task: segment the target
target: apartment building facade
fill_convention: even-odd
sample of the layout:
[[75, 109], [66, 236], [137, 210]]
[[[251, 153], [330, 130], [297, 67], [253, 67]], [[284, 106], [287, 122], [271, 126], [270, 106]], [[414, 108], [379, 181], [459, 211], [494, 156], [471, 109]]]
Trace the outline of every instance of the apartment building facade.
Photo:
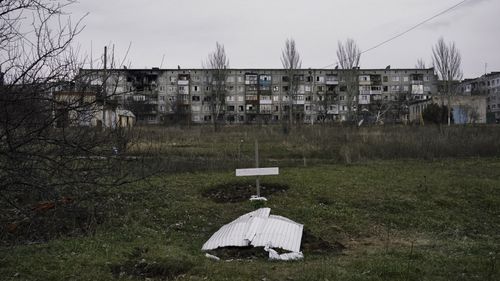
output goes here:
[[[408, 105], [411, 101], [428, 99], [437, 93], [437, 78], [433, 68], [425, 69], [358, 69], [351, 71], [336, 69], [299, 69], [294, 72], [293, 77], [289, 77], [285, 69], [227, 69], [225, 79], [225, 101], [212, 102], [214, 87], [212, 71], [205, 69], [153, 69], [137, 69], [81, 70], [82, 80], [94, 87], [101, 87], [106, 94], [106, 98], [114, 100], [124, 108], [130, 110], [135, 114], [138, 123], [147, 124], [159, 124], [171, 122], [212, 123], [214, 105], [221, 113], [217, 121], [227, 123], [272, 123], [291, 118], [298, 122], [308, 123], [341, 121], [346, 120], [349, 110], [349, 94], [353, 97], [350, 112], [361, 118], [366, 118], [384, 111], [387, 119], [393, 122], [404, 122], [408, 120]], [[354, 93], [347, 92], [347, 84], [354, 74], [357, 87]]]
[[500, 122], [500, 72], [491, 72], [480, 77], [473, 79], [466, 79], [461, 82], [459, 87], [459, 91], [461, 95], [470, 96], [486, 96], [486, 110], [489, 117], [489, 122]]

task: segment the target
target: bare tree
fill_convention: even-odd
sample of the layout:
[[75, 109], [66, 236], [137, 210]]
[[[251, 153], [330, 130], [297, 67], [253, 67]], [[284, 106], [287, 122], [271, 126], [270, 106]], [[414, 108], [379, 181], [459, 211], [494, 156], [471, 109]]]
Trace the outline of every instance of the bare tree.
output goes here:
[[443, 84], [443, 94], [447, 97], [448, 105], [448, 126], [451, 122], [451, 96], [456, 93], [456, 87], [458, 80], [461, 80], [463, 75], [461, 68], [461, 56], [460, 52], [453, 42], [446, 44], [443, 38], [441, 37], [432, 49], [433, 57], [433, 63], [439, 78]]
[[215, 132], [217, 129], [217, 125], [220, 120], [219, 119], [224, 116], [225, 110], [225, 103], [227, 91], [226, 90], [226, 81], [228, 72], [229, 64], [229, 60], [227, 57], [224, 46], [218, 42], [216, 42], [216, 49], [211, 53], [209, 55], [203, 67], [211, 71], [210, 79], [209, 79], [211, 91], [211, 109], [212, 121]]
[[283, 125], [284, 132], [288, 132], [291, 127], [293, 120], [293, 100], [296, 96], [298, 91], [298, 87], [300, 82], [297, 76], [297, 72], [301, 67], [302, 62], [294, 39], [290, 38], [285, 41], [285, 46], [282, 50], [281, 59], [282, 65], [286, 72], [288, 81], [288, 120], [288, 126], [286, 121], [283, 117], [283, 100], [281, 90], [280, 93], [280, 104], [279, 113], [280, 119]]
[[416, 69], [425, 69], [426, 67], [425, 61], [421, 58], [420, 57], [417, 61], [416, 65], [415, 66]]
[[6, 205], [19, 210], [12, 215], [7, 216], [7, 221], [18, 224], [25, 223], [29, 226], [32, 218], [36, 216], [37, 208], [32, 205], [42, 201], [49, 202], [41, 207], [56, 209], [57, 205], [69, 204], [70, 200], [62, 198], [67, 196], [80, 201], [98, 186], [123, 183], [126, 179], [118, 176], [117, 161], [120, 157], [110, 157], [113, 153], [113, 146], [120, 146], [115, 137], [116, 132], [96, 130], [88, 126], [59, 126], [76, 117], [79, 125], [85, 123], [89, 116], [96, 113], [98, 100], [95, 93], [92, 98], [93, 85], [78, 85], [78, 71], [84, 64], [85, 60], [80, 59], [78, 48], [73, 46], [73, 41], [82, 29], [80, 21], [73, 23], [64, 9], [74, 1], [63, 2], [48, 0], [0, 0], [0, 65], [2, 80], [0, 84], [0, 210], [3, 215]]
[[338, 44], [337, 54], [338, 64], [343, 71], [342, 72], [344, 78], [346, 90], [347, 98], [346, 102], [347, 106], [347, 120], [352, 122], [353, 118], [351, 111], [354, 105], [354, 101], [358, 95], [359, 90], [358, 79], [358, 71], [361, 54], [361, 52], [356, 42], [352, 39], [348, 39], [343, 43], [339, 41]]

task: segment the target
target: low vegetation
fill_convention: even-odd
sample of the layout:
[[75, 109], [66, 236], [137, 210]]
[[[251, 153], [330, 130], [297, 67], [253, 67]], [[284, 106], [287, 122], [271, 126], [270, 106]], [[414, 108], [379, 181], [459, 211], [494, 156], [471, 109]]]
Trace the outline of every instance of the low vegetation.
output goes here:
[[92, 232], [82, 236], [62, 236], [46, 241], [2, 246], [0, 258], [0, 274], [6, 280], [123, 280], [151, 278], [163, 280], [458, 280], [498, 280], [500, 273], [498, 262], [500, 250], [500, 175], [500, 161], [496, 158], [485, 159], [425, 160], [399, 160], [367, 161], [356, 164], [328, 164], [282, 169], [279, 176], [266, 178], [262, 185], [289, 187], [269, 195], [267, 204], [275, 214], [283, 215], [303, 224], [311, 234], [333, 245], [340, 245], [346, 249], [332, 253], [317, 253], [305, 250], [305, 260], [298, 262], [270, 262], [257, 256], [229, 262], [207, 260], [200, 250], [201, 246], [219, 227], [255, 207], [247, 201], [229, 202], [224, 203], [205, 196], [220, 186], [229, 193], [228, 186], [250, 186], [253, 181], [236, 179], [232, 172], [204, 172], [164, 174], [126, 186], [98, 190], [92, 206], [106, 212], [106, 219], [95, 224]]
[[178, 160], [181, 164], [175, 168], [177, 172], [183, 165], [182, 161], [188, 162], [187, 171], [202, 169], [207, 170], [229, 169], [239, 164], [247, 166], [253, 163], [255, 139], [258, 139], [263, 161], [289, 166], [319, 163], [345, 163], [362, 162], [368, 160], [395, 159], [424, 159], [428, 160], [455, 157], [500, 157], [500, 128], [496, 126], [415, 126], [361, 127], [323, 126], [312, 126], [306, 125], [292, 129], [289, 134], [283, 135], [281, 126], [244, 126], [220, 128], [220, 132], [214, 133], [210, 127], [176, 128], [163, 128], [145, 127], [134, 130], [132, 140], [128, 145], [128, 153], [134, 155], [159, 155], [168, 157], [170, 161]]

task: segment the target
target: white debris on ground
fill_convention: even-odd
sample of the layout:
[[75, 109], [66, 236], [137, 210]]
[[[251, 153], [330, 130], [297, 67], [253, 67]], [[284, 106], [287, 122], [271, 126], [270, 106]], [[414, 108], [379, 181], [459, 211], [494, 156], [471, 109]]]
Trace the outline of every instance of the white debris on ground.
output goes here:
[[298, 260], [303, 259], [303, 257], [304, 257], [302, 252], [293, 252], [281, 254], [278, 254], [278, 252], [268, 246], [267, 246], [263, 249], [269, 253], [269, 259], [272, 260], [279, 260], [283, 261]]
[[212, 259], [218, 261], [220, 260], [220, 258], [214, 255], [213, 255], [206, 253], [205, 256], [206, 257], [210, 259]]
[[[295, 260], [303, 258], [302, 252], [300, 252], [300, 248], [303, 230], [303, 225], [281, 216], [270, 215], [270, 208], [262, 208], [241, 216], [230, 223], [223, 226], [203, 245], [202, 250], [206, 251], [229, 246], [243, 247], [251, 245], [255, 247], [264, 247], [269, 254], [269, 258], [273, 260]], [[279, 248], [292, 252], [280, 255], [271, 248]]]
[[255, 196], [257, 195], [252, 195], [250, 199], [248, 200], [253, 201], [267, 201], [267, 198], [263, 197]]

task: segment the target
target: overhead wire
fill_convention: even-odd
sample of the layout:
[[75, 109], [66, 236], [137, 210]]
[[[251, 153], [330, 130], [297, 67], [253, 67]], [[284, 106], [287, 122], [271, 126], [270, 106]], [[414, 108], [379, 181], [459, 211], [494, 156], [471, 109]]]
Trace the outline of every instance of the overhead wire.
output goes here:
[[[381, 46], [386, 44], [391, 41], [396, 39], [417, 28], [434, 19], [458, 7], [463, 4], [470, 0], [463, 0], [456, 4], [428, 18], [409, 28], [404, 31], [397, 34], [388, 39], [381, 42], [367, 49], [360, 52], [360, 55], [375, 49]], [[334, 65], [338, 65], [339, 61], [336, 62], [323, 67], [321, 68], [327, 68]]]

